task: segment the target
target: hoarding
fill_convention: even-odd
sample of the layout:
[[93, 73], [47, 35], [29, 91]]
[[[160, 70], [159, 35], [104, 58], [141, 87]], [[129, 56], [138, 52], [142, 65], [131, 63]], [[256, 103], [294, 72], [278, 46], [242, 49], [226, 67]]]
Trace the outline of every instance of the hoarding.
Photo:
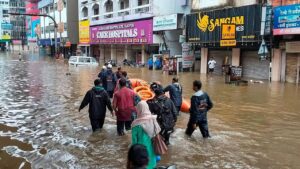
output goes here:
[[153, 22], [152, 18], [147, 20], [143, 20], [137, 21], [127, 22], [116, 24], [111, 24], [98, 26], [90, 27], [90, 36], [91, 44], [152, 44], [153, 42]]
[[79, 24], [79, 43], [82, 44], [89, 44], [90, 42], [90, 29], [89, 31], [90, 27], [89, 28], [90, 24], [89, 20], [84, 20], [86, 21], [80, 21]]
[[196, 13], [187, 15], [187, 42], [196, 43], [204, 43], [215, 44], [212, 46], [235, 46], [239, 43], [251, 42], [255, 42], [260, 41], [261, 15], [262, 9], [262, 5], [250, 5], [241, 7], [225, 9], [212, 11]]
[[281, 6], [274, 8], [274, 24], [273, 35], [283, 35], [296, 34], [300, 34], [300, 4], [297, 4], [295, 5]]

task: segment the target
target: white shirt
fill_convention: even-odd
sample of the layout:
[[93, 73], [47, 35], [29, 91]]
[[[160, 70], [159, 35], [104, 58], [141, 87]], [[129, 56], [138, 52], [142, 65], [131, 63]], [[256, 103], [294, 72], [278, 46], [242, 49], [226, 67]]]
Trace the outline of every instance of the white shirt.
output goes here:
[[208, 65], [209, 65], [209, 69], [214, 69], [216, 64], [216, 61], [214, 60], [209, 60]]

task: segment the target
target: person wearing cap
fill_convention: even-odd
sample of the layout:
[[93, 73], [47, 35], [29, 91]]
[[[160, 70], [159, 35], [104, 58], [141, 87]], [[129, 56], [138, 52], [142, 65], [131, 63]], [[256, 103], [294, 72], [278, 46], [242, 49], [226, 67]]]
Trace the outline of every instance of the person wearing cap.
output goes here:
[[111, 102], [107, 93], [102, 86], [102, 83], [101, 79], [96, 79], [94, 82], [94, 87], [87, 92], [79, 108], [79, 113], [85, 106], [89, 105], [89, 116], [93, 132], [98, 131], [96, 130], [102, 129], [105, 120], [106, 112], [106, 107], [109, 109], [113, 117], [113, 111], [112, 107]]
[[102, 80], [103, 80], [104, 87], [108, 94], [109, 94], [110, 98], [114, 97], [113, 96], [114, 90], [116, 85], [117, 79], [115, 74], [112, 70], [112, 65], [110, 64], [108, 64], [106, 73], [105, 74]]
[[179, 115], [180, 110], [182, 102], [182, 88], [180, 84], [178, 82], [178, 78], [176, 77], [175, 76], [172, 80], [172, 84], [167, 86], [168, 87], [164, 88], [164, 92], [169, 92], [170, 96], [170, 98], [173, 102], [176, 107], [177, 111], [177, 115]]
[[124, 126], [126, 130], [130, 130], [131, 129], [132, 117], [133, 114], [137, 112], [136, 111], [134, 100], [136, 95], [135, 95], [134, 91], [126, 87], [126, 79], [122, 78], [119, 81], [120, 89], [114, 94], [113, 101], [113, 109], [115, 110], [117, 119], [117, 131], [119, 136], [121, 136], [125, 135], [124, 130]]
[[[98, 76], [102, 81], [104, 79], [107, 69], [108, 68], [104, 65], [102, 68], [101, 72], [98, 74]], [[106, 90], [105, 86], [106, 87], [105, 85], [103, 86], [105, 89]]]
[[154, 98], [147, 101], [148, 104], [150, 109], [151, 113], [157, 115], [157, 121], [161, 128], [161, 132], [160, 133], [162, 137], [163, 137], [166, 144], [166, 145], [170, 145], [169, 140], [171, 134], [174, 130], [174, 127], [177, 120], [177, 110], [174, 104], [171, 99], [165, 96], [163, 89], [161, 85], [157, 83], [152, 83], [150, 86], [151, 90], [155, 93], [155, 97]]

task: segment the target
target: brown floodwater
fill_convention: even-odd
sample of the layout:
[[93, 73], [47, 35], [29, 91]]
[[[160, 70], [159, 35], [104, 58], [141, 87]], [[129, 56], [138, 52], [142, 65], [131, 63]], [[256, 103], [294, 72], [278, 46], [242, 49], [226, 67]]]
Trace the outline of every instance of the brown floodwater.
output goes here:
[[[0, 168], [125, 168], [127, 151], [130, 145], [130, 133], [123, 137], [117, 136], [116, 131], [115, 119], [108, 112], [104, 128], [101, 132], [92, 133], [86, 108], [79, 113], [78, 107], [86, 91], [92, 87], [93, 82], [101, 68], [77, 67], [69, 67], [66, 62], [57, 60], [47, 57], [40, 57], [35, 54], [28, 54], [22, 62], [18, 61], [15, 54], [6, 54], [0, 53]], [[203, 83], [203, 90], [208, 92], [216, 106], [209, 112], [209, 126], [212, 138], [203, 140], [198, 129], [191, 138], [185, 137], [184, 132], [188, 119], [188, 114], [182, 114], [179, 118], [175, 131], [171, 137], [171, 145], [168, 155], [163, 156], [160, 164], [176, 164], [178, 168], [196, 169], [201, 168], [273, 168], [299, 168], [300, 146], [300, 88], [294, 84], [268, 83], [251, 83], [247, 86], [237, 86], [224, 84], [223, 78], [218, 76], [207, 77], [198, 73], [180, 73], [178, 76], [184, 89], [184, 98], [189, 99], [192, 94], [192, 81], [199, 78]], [[148, 81], [159, 81], [164, 85], [168, 85], [173, 77], [158, 71], [150, 71], [145, 68], [138, 68], [124, 67], [130, 77], [144, 79]], [[70, 75], [66, 75], [69, 71]]]

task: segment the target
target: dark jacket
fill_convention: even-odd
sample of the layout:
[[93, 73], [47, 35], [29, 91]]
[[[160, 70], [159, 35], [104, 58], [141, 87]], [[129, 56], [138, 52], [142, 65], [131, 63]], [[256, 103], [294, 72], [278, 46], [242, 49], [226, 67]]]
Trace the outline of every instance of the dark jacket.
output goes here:
[[177, 107], [181, 106], [182, 102], [182, 88], [180, 84], [178, 83], [174, 83], [168, 86], [164, 89], [164, 92], [169, 92], [170, 96], [170, 98], [173, 102], [176, 107]]
[[108, 71], [106, 69], [102, 69], [100, 73], [99, 72], [98, 76], [102, 81], [104, 79], [106, 75], [106, 71]]
[[210, 98], [207, 93], [204, 92], [200, 90], [195, 93], [194, 94], [191, 98], [190, 116], [190, 120], [195, 123], [198, 121], [207, 121], [207, 113], [213, 106], [213, 104]]
[[93, 88], [87, 92], [80, 106], [79, 110], [83, 109], [83, 108], [89, 104], [89, 115], [90, 119], [100, 119], [105, 118], [106, 110], [106, 106], [111, 112], [113, 111], [110, 99], [106, 91], [101, 87], [95, 87]]
[[147, 101], [151, 113], [157, 115], [157, 120], [162, 130], [166, 130], [173, 129], [177, 120], [177, 110], [171, 99], [170, 99], [164, 95], [161, 95], [159, 96]]
[[115, 73], [110, 69], [108, 69], [105, 74], [102, 80], [103, 80], [103, 86], [106, 91], [114, 91], [116, 85], [117, 79]]

